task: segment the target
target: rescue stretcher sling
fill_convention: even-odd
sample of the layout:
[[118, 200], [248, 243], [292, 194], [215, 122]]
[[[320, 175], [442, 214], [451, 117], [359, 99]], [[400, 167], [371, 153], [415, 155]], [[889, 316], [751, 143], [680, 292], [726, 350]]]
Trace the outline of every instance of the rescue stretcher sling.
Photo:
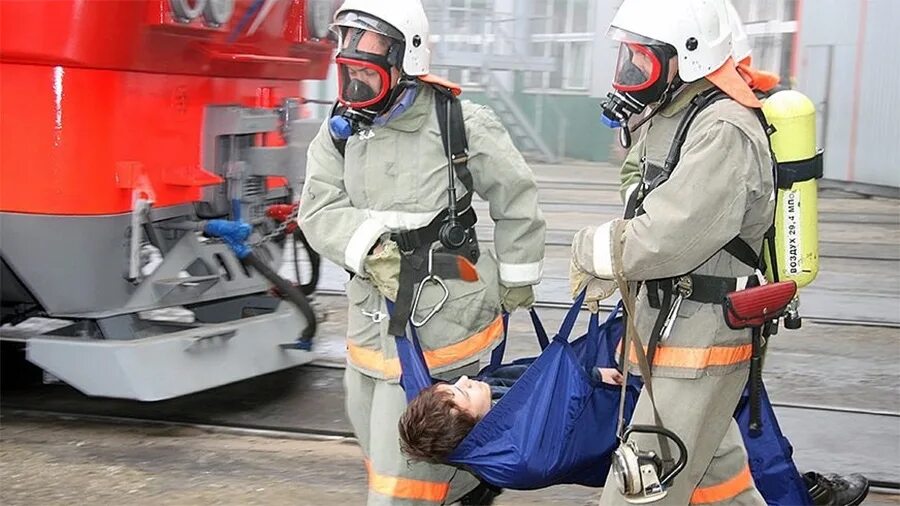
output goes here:
[[[596, 381], [589, 372], [595, 367], [615, 367], [615, 347], [625, 330], [618, 306], [601, 325], [598, 314], [591, 314], [586, 334], [569, 341], [584, 299], [583, 293], [569, 309], [556, 335], [549, 341], [536, 313], [532, 310], [531, 316], [542, 351], [539, 356], [516, 360], [511, 364], [529, 364], [527, 369], [451, 454], [448, 463], [469, 471], [492, 485], [503, 488], [527, 490], [568, 483], [599, 487], [604, 484], [609, 471], [612, 453], [617, 446], [616, 419], [620, 388]], [[763, 391], [763, 431], [751, 436], [749, 432], [749, 406], [746, 390], [735, 413], [749, 456], [749, 465], [757, 487], [769, 505], [812, 505], [803, 481], [792, 460], [792, 448], [779, 429], [771, 404]], [[434, 382], [428, 370], [414, 327], [409, 336], [395, 336], [402, 373], [400, 381], [409, 402]], [[626, 416], [630, 418], [640, 390], [640, 378], [633, 378], [626, 400]], [[481, 372], [488, 375], [502, 364], [505, 336], [504, 340], [493, 352], [490, 364]]]

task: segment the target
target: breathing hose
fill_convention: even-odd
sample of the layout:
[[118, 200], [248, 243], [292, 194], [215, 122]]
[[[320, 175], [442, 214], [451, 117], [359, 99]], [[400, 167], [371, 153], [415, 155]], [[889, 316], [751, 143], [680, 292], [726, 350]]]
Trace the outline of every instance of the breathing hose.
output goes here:
[[[315, 290], [320, 276], [321, 258], [319, 254], [312, 248], [307, 239], [299, 227], [295, 227], [292, 233], [292, 240], [293, 244], [295, 268], [297, 272], [297, 281], [303, 294], [308, 295], [312, 294]], [[299, 262], [297, 258], [297, 251], [296, 244], [298, 240], [302, 244], [306, 251], [310, 265], [311, 272], [311, 276], [308, 283], [300, 283], [299, 266]]]

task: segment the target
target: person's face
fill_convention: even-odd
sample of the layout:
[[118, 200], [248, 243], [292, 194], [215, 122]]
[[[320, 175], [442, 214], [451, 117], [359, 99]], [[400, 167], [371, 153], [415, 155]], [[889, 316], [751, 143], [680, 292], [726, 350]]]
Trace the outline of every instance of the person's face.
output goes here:
[[[386, 37], [374, 32], [365, 31], [358, 44], [357, 50], [371, 54], [382, 55], [386, 55], [389, 49], [390, 44]], [[348, 74], [350, 78], [360, 80], [374, 90], [380, 89], [382, 85], [380, 77], [375, 70], [363, 66], [351, 65], [347, 65]], [[399, 71], [395, 68], [391, 68], [391, 81], [388, 85], [388, 89], [392, 88], [396, 84], [399, 79]], [[346, 48], [350, 43], [350, 37], [345, 37], [343, 47]]]
[[[643, 52], [633, 51], [631, 55], [631, 62], [636, 67], [646, 76], [650, 76], [652, 73], [654, 62], [650, 56]], [[672, 83], [678, 72], [678, 61], [677, 56], [670, 58], [668, 68], [668, 74], [666, 77], [666, 83]]]
[[381, 78], [377, 71], [372, 68], [354, 65], [347, 65], [347, 69], [350, 79], [354, 80], [358, 80], [364, 83], [370, 88], [374, 90], [378, 90], [382, 88]]
[[645, 78], [649, 78], [652, 74], [654, 65], [654, 60], [646, 53], [639, 51], [631, 51], [631, 63], [640, 70]]
[[442, 384], [437, 387], [438, 390], [445, 391], [449, 391], [452, 395], [452, 401], [456, 407], [458, 409], [469, 414], [477, 419], [484, 417], [491, 408], [491, 392], [488, 384], [480, 381], [470, 379], [466, 376], [462, 376], [454, 384]]

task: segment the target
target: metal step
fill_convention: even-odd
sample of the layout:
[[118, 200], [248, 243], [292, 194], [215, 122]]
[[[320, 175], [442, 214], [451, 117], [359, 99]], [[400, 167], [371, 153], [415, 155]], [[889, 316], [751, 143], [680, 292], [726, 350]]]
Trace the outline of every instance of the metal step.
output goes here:
[[506, 127], [517, 146], [522, 150], [536, 152], [538, 158], [548, 163], [555, 163], [560, 157], [544, 141], [542, 137], [530, 122], [525, 114], [514, 101], [512, 95], [492, 72], [485, 72], [484, 83], [486, 94], [494, 111]]

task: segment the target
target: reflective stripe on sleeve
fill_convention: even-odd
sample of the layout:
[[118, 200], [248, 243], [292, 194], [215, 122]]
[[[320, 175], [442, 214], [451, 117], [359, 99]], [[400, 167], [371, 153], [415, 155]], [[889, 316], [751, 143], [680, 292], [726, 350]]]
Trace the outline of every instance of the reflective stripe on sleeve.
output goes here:
[[529, 263], [515, 264], [500, 262], [499, 266], [500, 280], [510, 286], [514, 286], [522, 284], [534, 284], [540, 281], [543, 271], [543, 261]]

